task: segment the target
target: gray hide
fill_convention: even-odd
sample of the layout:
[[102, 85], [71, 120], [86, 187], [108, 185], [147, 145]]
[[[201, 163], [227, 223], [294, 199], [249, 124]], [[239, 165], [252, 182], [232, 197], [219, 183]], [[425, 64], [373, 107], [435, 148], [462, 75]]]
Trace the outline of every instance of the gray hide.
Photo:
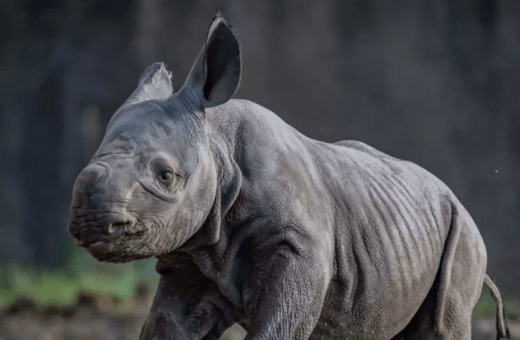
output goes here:
[[161, 280], [153, 306], [141, 334], [141, 339], [218, 339], [222, 332], [237, 321], [248, 330], [248, 340], [273, 339], [470, 339], [472, 310], [479, 298], [484, 283], [490, 287], [499, 307], [498, 332], [505, 337], [506, 332], [499, 291], [486, 274], [486, 249], [473, 219], [446, 185], [418, 165], [388, 156], [360, 142], [344, 141], [331, 144], [313, 140], [301, 134], [267, 109], [246, 100], [230, 100], [238, 87], [241, 70], [240, 50], [237, 40], [223, 19], [218, 16], [211, 23], [206, 42], [185, 83], [178, 92], [174, 93], [170, 75], [162, 63], [154, 64], [145, 71], [136, 90], [112, 118], [98, 151], [75, 181], [69, 229], [79, 244], [101, 261], [120, 262], [155, 256]]

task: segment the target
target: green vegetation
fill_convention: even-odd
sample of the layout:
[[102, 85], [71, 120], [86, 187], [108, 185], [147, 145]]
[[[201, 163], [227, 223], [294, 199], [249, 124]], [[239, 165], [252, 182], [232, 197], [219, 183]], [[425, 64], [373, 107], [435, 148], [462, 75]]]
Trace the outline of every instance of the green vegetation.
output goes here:
[[133, 296], [136, 286], [143, 282], [148, 283], [152, 288], [156, 286], [159, 278], [155, 270], [155, 260], [151, 259], [121, 264], [111, 264], [98, 262], [82, 249], [77, 248], [72, 251], [68, 265], [62, 269], [53, 269], [37, 268], [33, 266], [14, 263], [0, 263], [0, 307], [4, 307], [20, 297], [26, 297], [34, 300], [41, 305], [56, 305], [61, 306], [73, 304], [79, 292], [92, 292], [112, 297], [116, 301], [125, 301]]
[[[496, 316], [497, 306], [494, 300], [491, 295], [487, 289], [483, 289], [481, 297], [475, 308], [473, 312], [473, 316], [483, 318], [491, 318]], [[520, 298], [517, 296], [510, 296], [502, 293], [506, 314], [513, 314], [520, 315]]]

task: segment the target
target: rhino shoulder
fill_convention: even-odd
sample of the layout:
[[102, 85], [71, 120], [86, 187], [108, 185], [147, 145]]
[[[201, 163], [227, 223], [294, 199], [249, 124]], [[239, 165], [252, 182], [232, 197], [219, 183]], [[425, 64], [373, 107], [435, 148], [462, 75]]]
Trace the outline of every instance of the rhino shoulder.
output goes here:
[[249, 122], [254, 124], [265, 125], [265, 124], [277, 126], [285, 125], [282, 119], [270, 110], [254, 102], [243, 99], [233, 99], [216, 108], [215, 114], [218, 115], [225, 116], [236, 121]]
[[224, 135], [233, 139], [233, 141], [245, 144], [252, 144], [256, 147], [261, 145], [274, 147], [275, 141], [282, 142], [285, 137], [300, 135], [297, 131], [284, 122], [280, 117], [268, 109], [258, 104], [248, 100], [238, 99], [232, 99], [226, 103], [217, 107], [211, 109], [207, 117], [212, 127], [219, 131], [220, 135]]

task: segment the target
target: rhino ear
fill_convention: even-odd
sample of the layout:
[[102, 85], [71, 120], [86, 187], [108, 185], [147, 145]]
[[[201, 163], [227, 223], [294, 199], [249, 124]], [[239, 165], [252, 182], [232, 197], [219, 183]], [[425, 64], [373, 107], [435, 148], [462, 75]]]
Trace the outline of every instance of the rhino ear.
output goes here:
[[222, 17], [218, 14], [213, 20], [208, 31], [206, 43], [192, 69], [187, 79], [185, 86], [189, 84], [195, 86], [199, 91], [202, 90], [203, 104], [205, 108], [213, 107], [227, 102], [234, 95], [238, 88], [241, 74], [241, 56], [239, 43], [230, 28]]
[[141, 76], [139, 81], [138, 86], [125, 103], [125, 104], [132, 104], [153, 99], [165, 99], [171, 97], [173, 90], [173, 86], [171, 80], [171, 73], [167, 71], [163, 63], [159, 62], [148, 67]]

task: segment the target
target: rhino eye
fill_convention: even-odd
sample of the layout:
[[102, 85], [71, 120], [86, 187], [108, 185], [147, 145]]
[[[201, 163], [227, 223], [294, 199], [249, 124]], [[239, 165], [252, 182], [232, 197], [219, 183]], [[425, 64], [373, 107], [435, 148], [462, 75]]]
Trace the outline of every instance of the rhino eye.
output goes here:
[[162, 183], [166, 185], [170, 184], [173, 178], [173, 170], [170, 168], [163, 168], [159, 173], [159, 179], [161, 182]]

